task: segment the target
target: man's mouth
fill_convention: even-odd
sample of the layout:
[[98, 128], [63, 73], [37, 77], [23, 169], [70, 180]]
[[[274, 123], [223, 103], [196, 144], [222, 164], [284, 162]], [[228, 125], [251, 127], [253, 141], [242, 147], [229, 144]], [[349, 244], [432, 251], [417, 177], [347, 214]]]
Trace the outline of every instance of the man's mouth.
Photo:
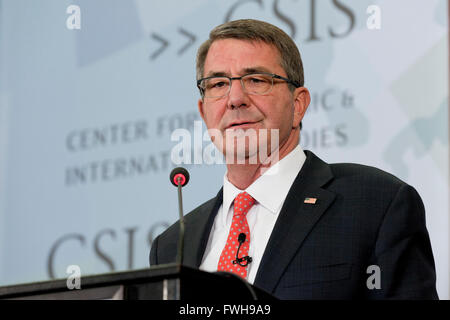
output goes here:
[[258, 122], [244, 121], [239, 121], [241, 122], [236, 122], [229, 125], [226, 129], [243, 129], [252, 127]]

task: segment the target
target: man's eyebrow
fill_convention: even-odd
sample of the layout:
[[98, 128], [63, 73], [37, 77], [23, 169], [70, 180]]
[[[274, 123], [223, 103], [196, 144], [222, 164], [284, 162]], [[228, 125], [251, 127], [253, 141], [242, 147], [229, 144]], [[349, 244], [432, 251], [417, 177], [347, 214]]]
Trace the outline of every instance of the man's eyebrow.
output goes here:
[[[270, 70], [265, 67], [261, 66], [257, 66], [255, 67], [251, 67], [245, 68], [239, 73], [242, 75], [254, 73], [272, 73]], [[215, 76], [220, 77], [224, 76], [227, 77], [231, 77], [231, 75], [229, 73], [221, 71], [211, 71], [207, 73], [205, 77], [211, 77]]]
[[217, 71], [211, 71], [207, 73], [205, 77], [211, 77], [216, 76], [220, 77], [221, 76], [225, 76], [225, 77], [229, 75], [225, 72]]
[[266, 68], [261, 66], [257, 66], [257, 67], [246, 68], [242, 71], [244, 71], [244, 74], [257, 73], [273, 73], [268, 69]]

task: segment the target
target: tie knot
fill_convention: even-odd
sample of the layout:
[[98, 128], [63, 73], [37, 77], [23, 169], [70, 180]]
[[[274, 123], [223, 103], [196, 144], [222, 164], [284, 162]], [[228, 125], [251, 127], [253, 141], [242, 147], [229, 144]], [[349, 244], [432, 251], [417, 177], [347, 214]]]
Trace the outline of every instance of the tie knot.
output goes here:
[[255, 201], [247, 192], [243, 192], [239, 194], [238, 195], [234, 201], [234, 215], [246, 215], [255, 202]]

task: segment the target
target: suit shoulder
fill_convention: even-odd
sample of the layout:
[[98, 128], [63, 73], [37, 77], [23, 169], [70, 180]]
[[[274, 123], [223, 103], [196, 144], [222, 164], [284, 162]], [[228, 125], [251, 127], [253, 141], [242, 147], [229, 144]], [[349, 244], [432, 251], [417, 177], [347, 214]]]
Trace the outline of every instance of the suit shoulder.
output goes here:
[[[359, 164], [347, 163], [341, 163], [337, 164], [331, 164], [330, 167], [335, 178], [329, 182], [327, 189], [335, 193], [339, 202], [347, 208], [354, 208], [356, 212], [363, 212], [365, 219], [379, 219], [377, 225], [381, 223], [390, 208], [395, 208], [394, 212], [397, 217], [403, 211], [398, 208], [409, 209], [403, 212], [417, 212], [419, 215], [419, 219], [423, 219], [422, 214], [424, 210], [422, 200], [416, 189], [390, 173], [374, 167]], [[408, 210], [413, 207], [417, 210]]]
[[334, 176], [334, 178], [330, 184], [330, 190], [340, 193], [359, 195], [364, 195], [364, 197], [372, 198], [373, 197], [380, 201], [380, 197], [390, 202], [397, 194], [401, 190], [408, 190], [415, 194], [418, 194], [416, 189], [392, 174], [380, 169], [370, 166], [360, 164], [348, 163], [337, 163], [335, 164], [330, 164], [330, 168]]
[[366, 165], [353, 163], [335, 163], [329, 165], [336, 179], [343, 179], [362, 180], [363, 182], [381, 184], [389, 184], [398, 187], [400, 187], [407, 184], [406, 183], [394, 175], [378, 168]]

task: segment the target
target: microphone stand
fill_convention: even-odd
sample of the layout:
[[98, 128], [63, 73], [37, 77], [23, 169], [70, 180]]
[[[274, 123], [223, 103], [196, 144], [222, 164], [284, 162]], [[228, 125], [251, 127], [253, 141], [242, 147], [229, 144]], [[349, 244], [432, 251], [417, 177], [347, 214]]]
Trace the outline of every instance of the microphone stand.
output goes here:
[[178, 176], [177, 181], [178, 196], [179, 212], [179, 222], [180, 220], [179, 227], [180, 231], [179, 238], [178, 247], [177, 264], [182, 265], [183, 261], [184, 236], [185, 231], [184, 218], [183, 212], [182, 197], [182, 182], [181, 184], [182, 178]]
[[182, 265], [183, 261], [184, 241], [185, 228], [183, 211], [182, 196], [182, 187], [188, 184], [189, 178], [189, 174], [187, 170], [181, 167], [173, 169], [170, 175], [170, 180], [173, 185], [177, 187], [178, 191], [178, 196], [179, 218], [179, 235], [176, 262], [178, 265]]

